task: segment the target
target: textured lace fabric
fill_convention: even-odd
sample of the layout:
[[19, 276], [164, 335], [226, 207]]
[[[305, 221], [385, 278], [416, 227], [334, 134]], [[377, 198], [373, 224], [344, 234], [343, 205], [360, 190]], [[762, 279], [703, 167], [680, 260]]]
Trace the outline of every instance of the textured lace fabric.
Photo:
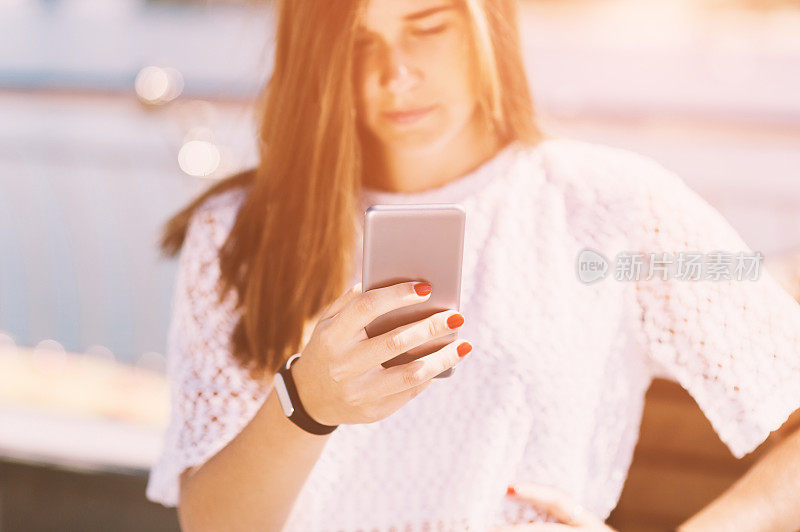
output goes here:
[[[689, 391], [733, 454], [739, 458], [753, 449], [800, 405], [800, 307], [764, 269], [757, 281], [618, 280], [612, 276], [586, 285], [576, 276], [576, 259], [587, 246], [610, 258], [621, 252], [752, 251], [716, 210], [694, 193], [679, 177], [648, 157], [618, 148], [569, 139], [549, 139], [532, 148], [514, 143], [468, 174], [440, 187], [416, 193], [363, 192], [359, 216], [370, 203], [459, 202], [467, 211], [460, 311], [467, 319], [458, 334], [474, 346], [450, 378], [436, 380], [425, 392], [385, 419], [371, 424], [342, 425], [332, 434], [297, 499], [284, 531], [355, 531], [491, 530], [494, 526], [547, 520], [529, 506], [504, 496], [509, 481], [541, 483], [561, 489], [599, 517], [605, 519], [618, 501], [636, 442], [646, 390], [655, 374], [674, 379]], [[245, 191], [230, 191], [207, 201], [193, 218], [180, 259], [167, 352], [173, 406], [161, 456], [151, 470], [147, 498], [171, 507], [177, 505], [179, 472], [204, 462], [225, 446], [252, 418], [270, 391], [271, 382], [254, 382], [230, 357], [229, 337], [236, 319], [232, 297], [223, 305], [216, 304], [212, 291], [219, 274], [216, 253], [232, 225]], [[353, 283], [360, 280], [360, 240], [354, 250]]]

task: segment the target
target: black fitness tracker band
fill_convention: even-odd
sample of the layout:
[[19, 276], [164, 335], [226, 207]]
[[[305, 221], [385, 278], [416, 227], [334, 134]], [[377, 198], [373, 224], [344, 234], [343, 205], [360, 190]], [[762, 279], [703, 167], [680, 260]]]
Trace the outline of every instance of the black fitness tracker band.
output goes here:
[[291, 371], [291, 367], [294, 363], [300, 357], [300, 353], [296, 353], [283, 364], [275, 375], [273, 380], [274, 386], [284, 413], [291, 421], [304, 430], [310, 433], [318, 435], [329, 434], [339, 426], [337, 425], [325, 425], [317, 422], [307, 413], [300, 400]]

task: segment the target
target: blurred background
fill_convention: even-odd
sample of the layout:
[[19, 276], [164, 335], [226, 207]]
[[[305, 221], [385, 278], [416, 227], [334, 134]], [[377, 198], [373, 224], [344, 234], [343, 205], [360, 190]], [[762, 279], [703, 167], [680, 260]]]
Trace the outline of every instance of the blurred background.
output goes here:
[[[217, 179], [255, 163], [253, 100], [271, 70], [274, 27], [271, 2], [128, 0], [0, 0], [0, 530], [178, 530], [175, 512], [143, 498], [148, 469], [158, 452], [169, 409], [164, 354], [176, 262], [160, 258], [156, 250], [159, 227], [174, 211]], [[547, 132], [635, 150], [658, 159], [722, 212], [752, 248], [766, 254], [766, 266], [795, 298], [800, 298], [800, 0], [520, 0], [526, 66], [542, 126]], [[679, 523], [720, 493], [772, 444], [800, 423], [793, 419], [755, 453], [738, 462], [732, 458], [691, 399], [675, 383], [657, 381], [649, 392], [641, 438], [623, 497], [609, 521], [621, 530], [665, 530]]]

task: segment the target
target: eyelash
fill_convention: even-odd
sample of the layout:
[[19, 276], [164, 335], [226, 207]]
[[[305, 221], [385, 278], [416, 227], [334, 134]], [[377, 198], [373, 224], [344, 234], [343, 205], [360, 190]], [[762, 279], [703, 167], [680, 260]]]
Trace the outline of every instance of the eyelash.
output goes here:
[[448, 25], [446, 23], [435, 27], [424, 30], [419, 30], [412, 32], [418, 35], [430, 35], [440, 33], [447, 29]]
[[[441, 33], [448, 28], [448, 24], [445, 23], [438, 26], [431, 28], [423, 30], [416, 30], [411, 33], [421, 36], [427, 36]], [[372, 41], [371, 39], [362, 39], [355, 42], [355, 48], [362, 48], [370, 45]]]

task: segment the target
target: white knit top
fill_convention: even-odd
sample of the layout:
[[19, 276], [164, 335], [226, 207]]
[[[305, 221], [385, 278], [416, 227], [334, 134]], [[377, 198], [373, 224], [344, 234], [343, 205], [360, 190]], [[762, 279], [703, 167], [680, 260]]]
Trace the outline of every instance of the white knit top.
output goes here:
[[[619, 498], [637, 439], [645, 392], [654, 376], [673, 378], [690, 392], [732, 453], [739, 458], [754, 449], [800, 405], [800, 307], [763, 267], [758, 280], [693, 280], [650, 278], [619, 280], [612, 274], [591, 284], [579, 280], [576, 265], [579, 252], [588, 247], [611, 259], [621, 252], [752, 252], [723, 217], [674, 174], [652, 159], [630, 151], [582, 141], [555, 138], [529, 148], [513, 142], [475, 170], [440, 187], [416, 193], [363, 192], [360, 213], [371, 204], [460, 202], [467, 212], [460, 313], [466, 318], [458, 334], [474, 346], [450, 378], [440, 379], [395, 413], [377, 423], [342, 425], [333, 432], [300, 493], [284, 531], [355, 531], [489, 530], [496, 525], [545, 519], [525, 505], [505, 496], [507, 484], [515, 480], [551, 485], [565, 491], [602, 519], [607, 517]], [[202, 463], [226, 445], [251, 419], [270, 391], [271, 382], [254, 382], [230, 357], [229, 338], [236, 316], [229, 306], [214, 305], [213, 289], [219, 274], [216, 254], [232, 225], [245, 192], [233, 190], [208, 200], [193, 217], [180, 259], [167, 349], [172, 408], [162, 454], [151, 470], [146, 497], [171, 507], [177, 504], [179, 474], [184, 468]], [[361, 242], [358, 238], [352, 282], [361, 280]]]

